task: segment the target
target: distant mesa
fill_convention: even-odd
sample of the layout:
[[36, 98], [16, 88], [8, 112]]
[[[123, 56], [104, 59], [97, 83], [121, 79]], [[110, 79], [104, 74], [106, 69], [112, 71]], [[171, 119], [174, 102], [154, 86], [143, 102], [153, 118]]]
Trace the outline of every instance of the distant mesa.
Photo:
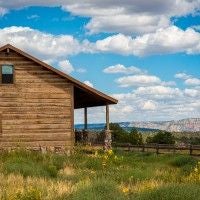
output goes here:
[[185, 119], [174, 121], [156, 121], [138, 122], [131, 122], [129, 126], [141, 128], [157, 129], [162, 130], [173, 132], [199, 132], [200, 130], [200, 118], [188, 118], [190, 119]]
[[[143, 121], [123, 122], [119, 122], [119, 125], [123, 128], [129, 130], [133, 127], [138, 128], [139, 131], [148, 131], [163, 130], [171, 132], [199, 132], [200, 130], [200, 118], [190, 118], [186, 119], [169, 121]], [[97, 130], [102, 130], [105, 126], [105, 124], [104, 123], [100, 123], [98, 124], [90, 124], [88, 125], [88, 129]], [[82, 124], [78, 124], [74, 127], [77, 129], [83, 129], [84, 125]]]

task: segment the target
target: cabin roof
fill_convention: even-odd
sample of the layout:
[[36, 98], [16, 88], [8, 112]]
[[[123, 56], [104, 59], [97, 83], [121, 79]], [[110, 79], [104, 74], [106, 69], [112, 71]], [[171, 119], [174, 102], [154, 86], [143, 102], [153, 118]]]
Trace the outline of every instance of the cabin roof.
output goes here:
[[109, 104], [117, 104], [118, 101], [115, 99], [91, 87], [68, 75], [51, 66], [23, 51], [9, 44], [0, 47], [0, 52], [4, 50], [8, 49], [12, 50], [25, 57], [31, 60], [49, 70], [50, 70], [64, 78], [66, 78], [69, 82], [73, 83], [74, 87], [74, 108], [81, 108], [88, 107], [101, 106]]

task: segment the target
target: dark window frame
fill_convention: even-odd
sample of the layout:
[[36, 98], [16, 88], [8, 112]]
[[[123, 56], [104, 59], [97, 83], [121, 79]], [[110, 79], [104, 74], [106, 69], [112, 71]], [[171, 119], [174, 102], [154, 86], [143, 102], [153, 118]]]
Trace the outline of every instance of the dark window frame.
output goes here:
[[[3, 85], [11, 85], [15, 84], [15, 68], [13, 64], [2, 64], [0, 67], [0, 84]], [[13, 77], [12, 78], [12, 82], [8, 83], [3, 83], [3, 68], [4, 66], [8, 66], [12, 67], [12, 73], [13, 71], [12, 75]]]

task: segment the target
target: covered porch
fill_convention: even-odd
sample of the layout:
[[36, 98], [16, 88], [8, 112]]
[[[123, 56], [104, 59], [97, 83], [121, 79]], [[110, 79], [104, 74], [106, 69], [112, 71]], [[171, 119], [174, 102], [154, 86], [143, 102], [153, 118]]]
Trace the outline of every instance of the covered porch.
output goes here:
[[95, 107], [104, 106], [105, 108], [105, 127], [103, 131], [101, 131], [101, 134], [103, 134], [101, 139], [101, 143], [104, 143], [106, 149], [111, 147], [111, 133], [109, 125], [110, 121], [109, 120], [110, 111], [109, 110], [109, 105], [113, 104], [117, 104], [117, 100], [107, 95], [88, 86], [83, 87], [85, 88], [75, 86], [74, 89], [74, 109], [83, 109], [83, 129], [81, 130], [75, 130], [75, 138], [76, 142], [83, 142], [88, 143], [86, 142], [91, 142], [89, 137], [88, 137], [91, 131], [91, 130], [88, 129], [88, 108]]

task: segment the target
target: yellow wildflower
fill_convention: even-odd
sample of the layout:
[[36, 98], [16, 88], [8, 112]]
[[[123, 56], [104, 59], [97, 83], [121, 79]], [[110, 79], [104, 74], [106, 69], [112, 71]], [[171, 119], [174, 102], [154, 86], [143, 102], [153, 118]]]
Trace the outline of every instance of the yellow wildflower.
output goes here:
[[108, 154], [111, 155], [113, 154], [113, 152], [111, 148], [109, 151], [108, 149]]
[[95, 151], [95, 157], [99, 156], [98, 155], [98, 151]]
[[193, 169], [195, 170], [193, 171], [198, 172], [198, 168], [197, 167]]
[[123, 187], [122, 190], [122, 192], [127, 194], [129, 192], [129, 188], [125, 187]]

